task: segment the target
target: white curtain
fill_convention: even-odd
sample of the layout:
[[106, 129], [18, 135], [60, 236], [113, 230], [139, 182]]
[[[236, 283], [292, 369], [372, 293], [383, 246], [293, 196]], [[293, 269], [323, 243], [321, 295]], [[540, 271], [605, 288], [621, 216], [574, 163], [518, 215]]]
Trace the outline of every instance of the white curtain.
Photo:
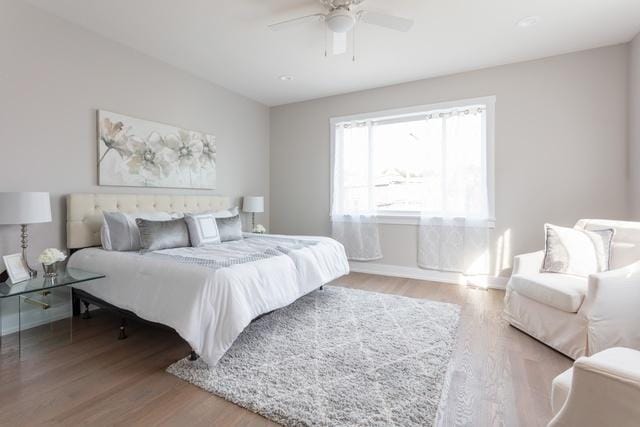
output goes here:
[[[371, 123], [353, 123], [338, 124], [335, 129], [332, 159], [333, 163], [332, 198], [331, 210], [332, 236], [344, 245], [349, 259], [359, 261], [370, 261], [382, 258], [378, 226], [372, 194], [372, 170], [371, 161], [372, 140]], [[370, 159], [363, 163], [362, 159]], [[345, 140], [350, 142], [344, 145]]]
[[486, 111], [482, 106], [430, 114], [427, 118], [427, 126], [428, 156], [425, 185], [425, 210], [421, 213], [418, 231], [418, 265], [423, 268], [445, 271], [461, 272], [468, 275], [489, 273], [489, 224], [490, 219], [488, 193], [486, 138]]
[[489, 256], [488, 252], [489, 238], [489, 228], [486, 221], [470, 221], [464, 218], [421, 217], [418, 240], [418, 264], [420, 268], [463, 273], [467, 275], [484, 275], [489, 273]]
[[383, 258], [382, 257], [377, 220], [374, 215], [343, 215], [332, 218], [332, 237], [344, 245], [349, 260], [357, 261], [370, 261]]

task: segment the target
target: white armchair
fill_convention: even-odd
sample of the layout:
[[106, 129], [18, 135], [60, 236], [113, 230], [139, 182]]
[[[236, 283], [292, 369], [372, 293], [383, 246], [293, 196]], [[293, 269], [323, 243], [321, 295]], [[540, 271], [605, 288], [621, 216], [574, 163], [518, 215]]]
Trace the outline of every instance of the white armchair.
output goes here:
[[640, 418], [640, 352], [625, 348], [611, 348], [590, 357], [581, 357], [575, 362], [574, 366], [554, 379], [552, 387], [552, 409], [554, 416], [547, 427], [571, 427], [575, 426], [586, 427], [614, 426], [619, 427], [638, 426]]
[[575, 227], [585, 229], [614, 228], [616, 232], [613, 239], [610, 271], [590, 275], [588, 278], [562, 274], [540, 272], [544, 251], [515, 256], [513, 274], [507, 286], [504, 315], [510, 324], [572, 358], [593, 354], [610, 347], [619, 346], [640, 349], [640, 268], [640, 222], [597, 220], [579, 220]]

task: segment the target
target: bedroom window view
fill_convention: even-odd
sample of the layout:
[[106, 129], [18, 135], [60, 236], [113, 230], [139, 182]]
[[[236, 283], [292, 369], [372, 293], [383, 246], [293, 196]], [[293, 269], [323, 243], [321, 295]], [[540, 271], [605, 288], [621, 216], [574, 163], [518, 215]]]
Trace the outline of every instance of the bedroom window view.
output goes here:
[[333, 128], [335, 145], [334, 174], [334, 213], [346, 214], [363, 212], [381, 215], [418, 215], [422, 213], [434, 216], [457, 216], [483, 218], [488, 218], [486, 144], [487, 120], [486, 105], [472, 104], [454, 108], [422, 111], [399, 117], [374, 117], [336, 122]]
[[353, 261], [373, 261], [384, 257], [378, 223], [418, 224], [417, 264], [419, 268], [463, 273], [486, 274], [488, 270], [488, 228], [493, 225], [492, 188], [492, 138], [495, 97], [486, 97], [411, 108], [331, 119], [333, 143], [333, 175], [331, 216], [332, 236], [345, 246], [348, 258]]

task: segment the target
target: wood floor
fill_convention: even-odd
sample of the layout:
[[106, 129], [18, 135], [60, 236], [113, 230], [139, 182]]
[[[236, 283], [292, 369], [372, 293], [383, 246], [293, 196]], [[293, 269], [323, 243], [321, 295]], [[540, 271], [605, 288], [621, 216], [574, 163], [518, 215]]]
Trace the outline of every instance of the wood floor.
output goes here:
[[[58, 336], [47, 327], [47, 334], [34, 330], [26, 340], [27, 350], [19, 363], [14, 348], [5, 338], [0, 361], [0, 424], [9, 426], [58, 425], [100, 425], [259, 426], [276, 425], [261, 417], [163, 372], [166, 367], [189, 352], [189, 347], [173, 332], [137, 323], [130, 324], [128, 340], [116, 341], [119, 318], [97, 310], [90, 320], [73, 319], [73, 343], [61, 345], [68, 322], [62, 322]], [[352, 273], [333, 284], [367, 290], [456, 303], [463, 307], [450, 387], [442, 412], [441, 425], [488, 426], [544, 426], [550, 418], [549, 394], [552, 379], [572, 364], [569, 359], [506, 324], [501, 317], [504, 293], [407, 279]]]

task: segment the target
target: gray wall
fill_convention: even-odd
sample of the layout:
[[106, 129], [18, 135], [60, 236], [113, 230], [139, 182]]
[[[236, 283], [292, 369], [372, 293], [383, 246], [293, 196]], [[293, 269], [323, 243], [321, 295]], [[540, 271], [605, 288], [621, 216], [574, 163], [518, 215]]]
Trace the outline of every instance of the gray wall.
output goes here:
[[[330, 164], [329, 117], [490, 95], [496, 95], [495, 189], [497, 224], [493, 234], [492, 255], [500, 261], [497, 270], [509, 268], [512, 255], [543, 247], [543, 222], [570, 225], [584, 217], [627, 218], [627, 180], [625, 167], [627, 151], [627, 94], [628, 46], [618, 45], [529, 62], [514, 64], [271, 108], [271, 227], [273, 232], [300, 234], [329, 234], [329, 180]], [[409, 225], [381, 225], [381, 236], [384, 258], [380, 263], [416, 267], [416, 227]], [[498, 241], [501, 236], [506, 250], [498, 251]]]
[[[269, 195], [269, 112], [266, 106], [219, 87], [17, 1], [0, 0], [0, 191], [51, 191], [53, 198], [53, 223], [32, 226], [30, 256], [32, 262], [44, 247], [65, 247], [64, 225], [65, 215], [63, 196], [71, 192], [127, 192], [144, 193], [246, 195]], [[218, 189], [214, 191], [97, 187], [97, 163], [96, 109], [103, 109], [211, 133], [218, 138]], [[19, 252], [18, 226], [0, 226], [0, 254]], [[259, 221], [268, 224], [269, 220], [267, 214], [259, 216]]]
[[640, 32], [629, 45], [630, 52], [629, 61], [629, 161], [630, 183], [630, 193], [631, 213], [636, 221], [640, 219]]

